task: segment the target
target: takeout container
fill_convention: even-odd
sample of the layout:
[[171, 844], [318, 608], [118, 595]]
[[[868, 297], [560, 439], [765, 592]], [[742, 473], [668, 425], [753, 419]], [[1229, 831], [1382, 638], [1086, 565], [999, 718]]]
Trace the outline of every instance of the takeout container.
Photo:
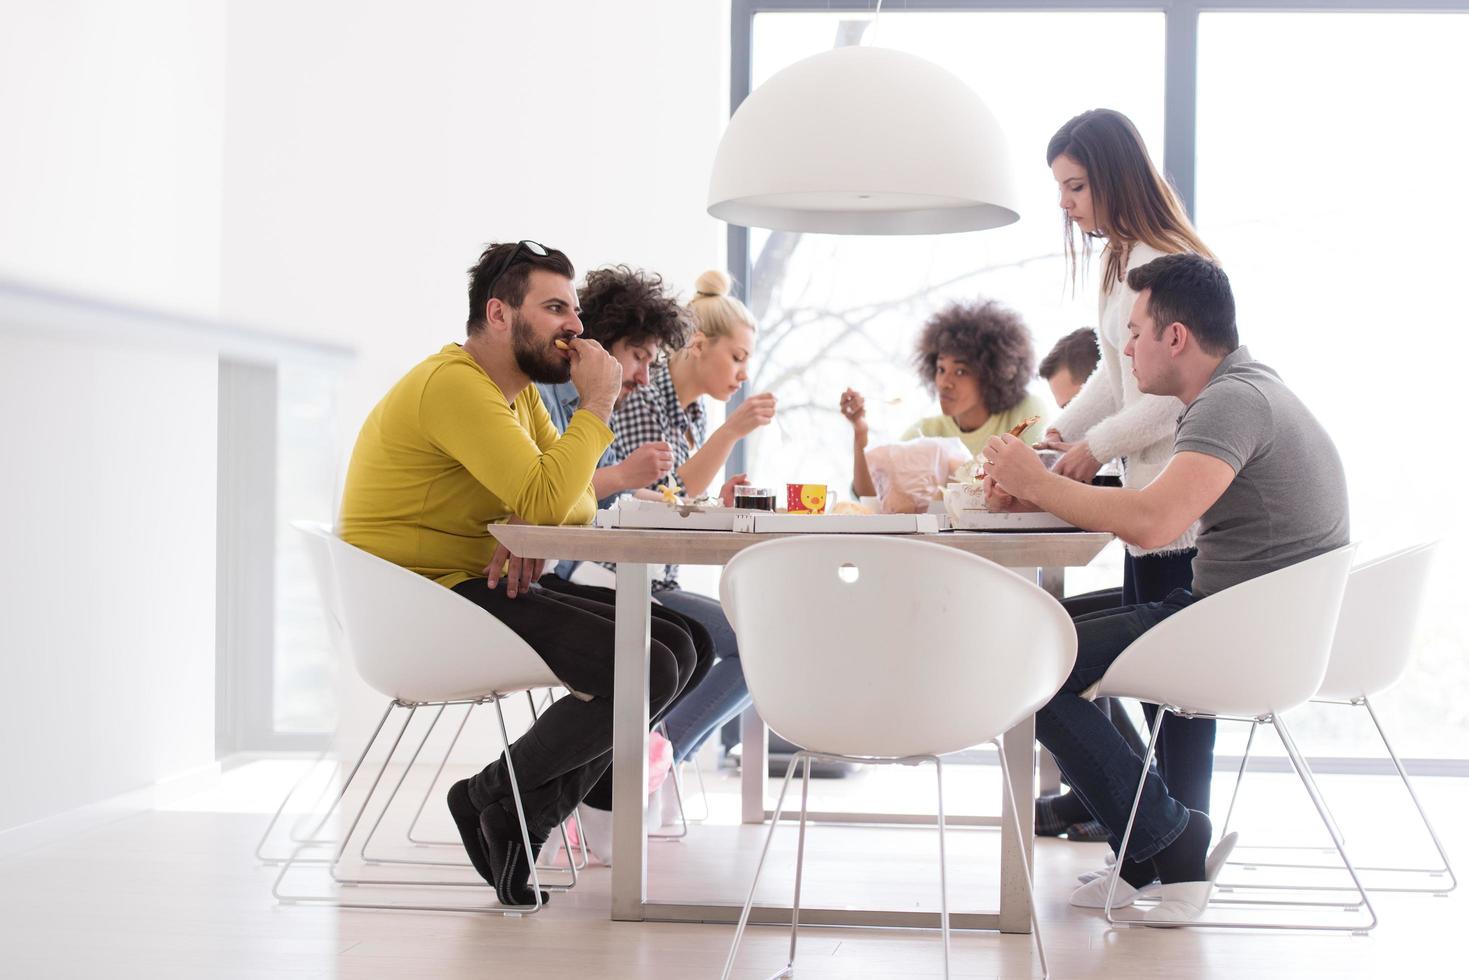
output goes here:
[[982, 483], [974, 483], [950, 483], [946, 486], [943, 497], [944, 508], [954, 522], [958, 524], [965, 512], [986, 511]]

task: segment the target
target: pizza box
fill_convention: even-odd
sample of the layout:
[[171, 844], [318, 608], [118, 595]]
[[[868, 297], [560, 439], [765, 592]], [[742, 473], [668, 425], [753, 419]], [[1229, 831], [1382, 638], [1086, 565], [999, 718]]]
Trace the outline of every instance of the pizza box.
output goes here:
[[1014, 513], [994, 512], [982, 509], [970, 509], [958, 511], [948, 516], [948, 522], [954, 530], [1035, 532], [1039, 531], [1074, 531], [1079, 529], [1055, 515], [1041, 512], [1018, 512]]
[[595, 521], [595, 526], [609, 528], [632, 528], [678, 530], [733, 530], [736, 515], [746, 512], [715, 505], [692, 504], [672, 505], [664, 502], [625, 497], [615, 502], [610, 508], [598, 511]]
[[738, 532], [753, 533], [876, 533], [888, 534], [901, 533], [935, 533], [944, 528], [938, 514], [855, 514], [849, 515], [776, 513], [750, 510], [735, 511], [733, 530]]

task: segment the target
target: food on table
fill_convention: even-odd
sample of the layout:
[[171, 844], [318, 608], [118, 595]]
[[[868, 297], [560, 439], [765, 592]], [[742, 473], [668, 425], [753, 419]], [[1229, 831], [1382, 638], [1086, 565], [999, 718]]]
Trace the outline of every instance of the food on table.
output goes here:
[[840, 501], [833, 505], [831, 511], [832, 515], [850, 516], [855, 515], [872, 515], [877, 513], [869, 507], [857, 502], [847, 501]]
[[1040, 420], [1040, 416], [1032, 416], [1025, 419], [1019, 423], [1010, 430], [1010, 434], [1014, 437], [1018, 438], [1031, 426]]
[[670, 478], [668, 482], [658, 487], [659, 492], [662, 494], [664, 502], [670, 505], [676, 505], [679, 501], [678, 494], [679, 488], [677, 484]]

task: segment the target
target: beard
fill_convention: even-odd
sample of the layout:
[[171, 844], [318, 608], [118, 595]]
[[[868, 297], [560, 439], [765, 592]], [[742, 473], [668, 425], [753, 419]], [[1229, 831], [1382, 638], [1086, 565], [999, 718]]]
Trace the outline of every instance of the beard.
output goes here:
[[550, 340], [542, 347], [535, 336], [528, 322], [522, 319], [517, 311], [512, 311], [512, 349], [518, 368], [534, 383], [558, 384], [569, 381], [571, 372], [570, 364]]

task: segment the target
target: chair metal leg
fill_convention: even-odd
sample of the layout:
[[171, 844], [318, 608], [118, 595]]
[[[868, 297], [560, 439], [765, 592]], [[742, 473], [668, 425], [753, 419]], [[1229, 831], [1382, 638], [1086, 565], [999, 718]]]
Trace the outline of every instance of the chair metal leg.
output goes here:
[[[1332, 837], [1333, 844], [1355, 886], [1359, 902], [1295, 902], [1242, 899], [1213, 899], [1210, 904], [1270, 906], [1285, 905], [1300, 907], [1318, 906], [1344, 909], [1349, 912], [1365, 907], [1369, 917], [1369, 922], [1343, 925], [1334, 925], [1317, 923], [1201, 920], [1190, 924], [1198, 927], [1232, 929], [1253, 929], [1350, 932], [1362, 935], [1376, 926], [1378, 919], [1354, 867], [1347, 856], [1343, 842], [1332, 834], [1332, 824], [1324, 801], [1303, 756], [1299, 752], [1287, 728], [1277, 715], [1254, 719], [1260, 723], [1273, 723], [1294, 769], [1325, 828]], [[1114, 918], [1112, 907], [1118, 871], [1114, 869], [1107, 902], [1107, 916], [1110, 923], [1140, 924], [1139, 920]], [[1121, 853], [1126, 854], [1126, 844], [1134, 823], [1143, 785], [1144, 775], [1124, 835]], [[1160, 723], [1165, 712], [1173, 711], [1172, 707], [1162, 706], [1159, 716]]]
[[[950, 929], [947, 886], [945, 834], [946, 829], [943, 802], [943, 773], [941, 759], [937, 756], [933, 756], [936, 776], [936, 816], [939, 850], [940, 894], [940, 922], [943, 951], [944, 977], [948, 980], [950, 973]], [[1003, 765], [1003, 749], [996, 743], [1002, 763], [1002, 777], [1008, 781], [1008, 775]], [[1023, 859], [1025, 847], [1022, 839], [1021, 853]], [[1012, 817], [1015, 809], [1011, 808]]]
[[[1368, 699], [1364, 697], [1345, 704], [1365, 708], [1419, 816], [1442, 863], [1439, 867], [1426, 867], [1383, 865], [1357, 865], [1358, 872], [1379, 872], [1399, 874], [1423, 874], [1435, 878], [1448, 877], [1448, 886], [1432, 885], [1421, 887], [1368, 885], [1367, 891], [1373, 892], [1446, 895], [1457, 888], [1457, 881], [1444, 848], [1413, 786], [1406, 770], [1386, 734]], [[1238, 861], [1230, 863], [1253, 869], [1262, 867], [1313, 870], [1333, 870], [1336, 866], [1302, 862], [1281, 862]], [[1313, 891], [1352, 890], [1344, 886], [1321, 887], [1306, 885], [1238, 885], [1234, 887]], [[1277, 849], [1302, 850], [1306, 848], [1277, 847]]]
[[1223, 826], [1219, 833], [1221, 839], [1228, 834], [1243, 778], [1250, 757], [1254, 739], [1259, 726], [1259, 721], [1251, 721], [1245, 749], [1241, 759], [1235, 786], [1232, 793], [1229, 806]]
[[1299, 752], [1293, 737], [1282, 718], [1277, 716], [1272, 719], [1294, 769], [1308, 788], [1308, 793], [1329, 833], [1333, 833], [1333, 841], [1342, 860], [1370, 917], [1370, 923], [1365, 926], [1350, 927], [1312, 927], [1333, 929], [1337, 931], [1350, 931], [1362, 935], [1376, 927], [1378, 919], [1356, 870], [1346, 852], [1343, 840], [1334, 831], [1334, 825], [1304, 756]]
[[775, 832], [779, 824], [785, 798], [800, 754], [798, 753], [791, 758], [767, 831], [766, 839], [759, 858], [747, 897], [737, 924], [735, 935], [720, 980], [729, 980], [742, 938], [749, 919], [760, 876]]
[[1390, 889], [1396, 891], [1430, 891], [1445, 895], [1457, 887], [1457, 881], [1444, 848], [1413, 786], [1406, 770], [1392, 746], [1369, 700], [1364, 697], [1361, 703], [1368, 713], [1393, 763], [1395, 768], [1417, 811], [1444, 865], [1438, 869], [1394, 868], [1376, 868], [1363, 870], [1383, 870], [1417, 872], [1425, 872], [1431, 875], [1447, 874], [1450, 882], [1449, 888], [1419, 889]]
[[[283, 800], [268, 825], [256, 849], [256, 856], [266, 863], [276, 865], [293, 863], [324, 863], [324, 859], [299, 859], [299, 852], [309, 846], [318, 846], [333, 843], [330, 839], [317, 839], [319, 834], [342, 799], [341, 792], [326, 811], [307, 839], [299, 840], [293, 839], [298, 845], [292, 854], [284, 858], [270, 858], [263, 855], [262, 851], [269, 835], [275, 826], [291, 796], [303, 780], [299, 780]], [[356, 776], [396, 704], [390, 701], [343, 784], [343, 791]], [[317, 761], [326, 756], [325, 751]]]
[[[381, 722], [332, 804], [333, 811], [345, 799], [394, 707], [407, 707], [409, 711], [382, 763], [374, 774], [365, 796], [353, 815], [346, 832], [337, 844], [334, 856], [324, 863], [335, 885], [374, 885], [408, 887], [487, 887], [484, 881], [414, 881], [398, 879], [351, 878], [341, 875], [338, 866], [379, 789], [383, 777], [398, 751], [419, 705], [394, 701], [390, 703]], [[318, 844], [302, 844], [281, 868], [272, 887], [272, 895], [283, 904], [307, 904], [340, 908], [489, 913], [516, 917], [538, 911], [541, 907], [539, 883], [532, 868], [535, 891], [535, 904], [521, 907], [359, 901], [346, 901], [333, 896], [285, 894], [282, 889], [283, 880], [295, 865], [309, 863], [299, 857], [301, 850]], [[512, 794], [519, 812], [522, 807], [512, 768], [511, 773]], [[522, 842], [530, 853], [528, 836], [522, 814]], [[506, 735], [502, 720], [502, 736]]]
[[1156, 754], [1156, 747], [1166, 718], [1170, 709], [1160, 704], [1142, 763], [1139, 781], [1123, 836], [1117, 850], [1117, 858], [1110, 873], [1107, 897], [1104, 906], [1104, 912], [1109, 924], [1131, 921], [1115, 918], [1113, 904], [1122, 866], [1126, 859], [1127, 847], [1136, 819], [1142, 794]]
[[477, 704], [473, 703], [469, 705], [441, 759], [433, 777], [426, 789], [408, 829], [406, 836], [409, 841], [416, 844], [440, 846], [449, 845], [462, 845], [459, 841], [420, 839], [414, 836], [423, 813], [456, 747], [464, 729]]
[[512, 796], [521, 830], [521, 834], [530, 873], [530, 880], [534, 902], [532, 907], [534, 911], [539, 911], [543, 906], [541, 898], [541, 887], [536, 864], [536, 853], [532, 847], [520, 792], [512, 758], [511, 745], [503, 714], [501, 702], [497, 698], [495, 702], [496, 712], [503, 743], [505, 747], [504, 757], [512, 791]]
[[[1026, 886], [1026, 895], [1032, 933], [1042, 971], [1042, 980], [1049, 980], [1049, 971], [1038, 918], [1035, 908], [1033, 879], [1027, 854], [1027, 848], [1023, 846], [1019, 849]], [[1009, 810], [1016, 836], [1023, 839], [1019, 821], [1018, 809], [1015, 804], [1006, 757], [999, 739], [994, 739], [991, 743], [995, 745], [1000, 762], [1002, 778], [1002, 791], [1009, 799]], [[942, 794], [942, 787], [940, 783], [940, 799]]]
[[[667, 779], [672, 781], [676, 804], [679, 812], [680, 830], [672, 833], [648, 833], [647, 837], [651, 840], [680, 840], [688, 835], [688, 822], [685, 811], [680, 777], [678, 771], [678, 765], [675, 761], [671, 766]], [[667, 727], [662, 721], [655, 728], [667, 740]]]
[[798, 753], [804, 759], [801, 793], [801, 806], [798, 830], [798, 842], [792, 912], [791, 934], [787, 966], [784, 974], [788, 975], [793, 973], [797, 946], [802, 875], [804, 863], [804, 847], [807, 823], [811, 758], [809, 753], [803, 751]]

